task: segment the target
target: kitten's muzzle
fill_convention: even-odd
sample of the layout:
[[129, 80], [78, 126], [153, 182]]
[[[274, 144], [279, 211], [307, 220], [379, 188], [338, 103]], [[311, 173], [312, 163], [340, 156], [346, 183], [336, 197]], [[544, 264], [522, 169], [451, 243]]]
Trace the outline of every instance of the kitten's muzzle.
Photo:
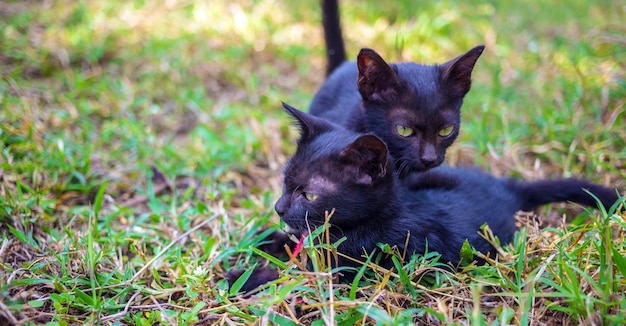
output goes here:
[[280, 217], [283, 217], [285, 214], [288, 208], [288, 199], [283, 194], [277, 201], [274, 208], [277, 213]]

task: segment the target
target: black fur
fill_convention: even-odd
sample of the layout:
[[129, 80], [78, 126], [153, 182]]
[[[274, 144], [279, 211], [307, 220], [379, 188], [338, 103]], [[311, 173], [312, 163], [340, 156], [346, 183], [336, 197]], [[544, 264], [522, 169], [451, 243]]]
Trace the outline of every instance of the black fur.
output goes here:
[[[311, 104], [309, 112], [314, 115], [325, 118], [357, 132], [372, 132], [384, 140], [396, 162], [395, 170], [403, 177], [414, 171], [424, 171], [440, 165], [444, 161], [446, 149], [454, 142], [458, 135], [460, 126], [460, 110], [464, 97], [471, 87], [471, 73], [485, 46], [477, 46], [466, 53], [441, 65], [424, 65], [416, 63], [405, 63], [389, 64], [375, 51], [367, 48], [360, 51], [355, 62], [344, 62], [339, 66], [339, 60], [345, 60], [345, 54], [339, 21], [337, 1], [323, 0], [323, 21], [328, 57], [328, 71], [332, 73], [316, 94]], [[397, 132], [397, 125], [410, 128], [414, 132], [409, 136], [403, 136]], [[452, 128], [451, 133], [440, 134], [447, 126]]]
[[340, 65], [346, 60], [346, 55], [344, 43], [341, 30], [340, 17], [338, 2], [337, 0], [322, 0], [322, 18], [324, 30], [324, 36], [326, 45], [327, 65], [327, 77]]
[[[265, 267], [257, 267], [250, 275], [250, 276], [239, 290], [244, 293], [248, 293], [258, 287], [262, 285], [272, 281], [278, 279], [279, 275], [278, 270]], [[230, 288], [241, 276], [246, 271], [242, 269], [230, 270], [226, 275], [225, 278], [228, 282]]]
[[[353, 132], [285, 105], [286, 110], [297, 119], [302, 131], [296, 152], [285, 168], [284, 191], [275, 206], [277, 213], [296, 233], [322, 226], [327, 211], [335, 210], [330, 220], [331, 241], [347, 237], [339, 246], [339, 251], [349, 256], [360, 258], [364, 252], [376, 251], [377, 243], [386, 243], [411, 253], [423, 253], [427, 245], [430, 251], [439, 252], [444, 261], [457, 265], [462, 244], [467, 239], [472, 246], [483, 253], [493, 252], [492, 246], [477, 234], [483, 224], [487, 224], [504, 245], [510, 242], [516, 229], [514, 215], [521, 210], [532, 210], [543, 204], [560, 201], [571, 201], [595, 208], [597, 202], [582, 189], [591, 190], [607, 208], [619, 199], [615, 190], [582, 180], [572, 179], [549, 180], [530, 182], [494, 177], [476, 169], [457, 169], [439, 167], [405, 179], [402, 186], [393, 170], [393, 159], [389, 156], [384, 142], [376, 135]], [[353, 265], [349, 260], [339, 258], [338, 265]]]
[[[487, 224], [504, 245], [510, 242], [516, 229], [514, 215], [520, 210], [529, 211], [547, 203], [569, 201], [592, 207], [596, 207], [596, 200], [584, 190], [594, 194], [607, 209], [619, 199], [615, 190], [579, 179], [547, 180], [532, 182], [510, 179], [498, 179], [477, 169], [456, 169], [440, 167], [421, 173], [414, 173], [400, 181], [392, 170], [393, 162], [383, 141], [375, 135], [353, 132], [285, 105], [286, 110], [296, 118], [301, 134], [296, 152], [285, 168], [283, 194], [275, 204], [275, 210], [292, 229], [292, 234], [299, 238], [303, 233], [320, 226], [325, 222], [326, 213], [335, 210], [329, 222], [331, 242], [347, 237], [339, 246], [340, 253], [359, 259], [365, 254], [378, 250], [378, 243], [388, 244], [408, 253], [423, 253], [428, 245], [428, 251], [440, 253], [443, 261], [456, 265], [459, 261], [460, 248], [466, 239], [474, 248], [484, 253], [493, 252], [493, 247], [477, 234], [483, 224]], [[276, 270], [264, 267], [255, 270], [242, 288], [245, 293], [280, 276]], [[260, 247], [273, 254], [280, 254], [285, 243], [293, 249], [295, 244], [285, 235], [274, 232], [268, 238], [271, 242]], [[243, 274], [244, 270], [232, 270], [225, 276], [231, 286]], [[334, 264], [341, 266], [355, 264], [350, 260], [340, 257]], [[309, 201], [305, 193], [314, 194], [318, 197]], [[389, 260], [382, 260], [381, 264], [386, 267], [392, 266]]]

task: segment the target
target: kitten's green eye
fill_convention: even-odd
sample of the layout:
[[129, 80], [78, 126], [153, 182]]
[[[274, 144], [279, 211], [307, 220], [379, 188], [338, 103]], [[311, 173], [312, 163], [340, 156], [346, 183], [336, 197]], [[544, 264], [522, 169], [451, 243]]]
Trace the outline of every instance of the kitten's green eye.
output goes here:
[[414, 131], [412, 128], [401, 125], [396, 125], [396, 130], [399, 135], [403, 137], [408, 137], [412, 135]]
[[448, 126], [439, 130], [439, 136], [446, 137], [450, 135], [453, 131], [454, 130], [454, 126]]
[[304, 192], [306, 193], [303, 193], [304, 197], [309, 201], [313, 201], [319, 197], [319, 195], [318, 194], [308, 193]]

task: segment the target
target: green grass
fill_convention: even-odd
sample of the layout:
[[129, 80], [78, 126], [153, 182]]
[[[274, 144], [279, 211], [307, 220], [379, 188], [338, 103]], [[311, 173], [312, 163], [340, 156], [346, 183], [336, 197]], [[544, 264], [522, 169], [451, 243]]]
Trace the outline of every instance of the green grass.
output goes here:
[[[280, 100], [305, 110], [323, 77], [325, 63], [318, 0], [293, 3], [282, 1], [85, 1], [18, 1], [0, 3], [0, 323], [67, 325], [78, 324], [154, 325], [159, 324], [373, 324], [401, 325], [414, 323], [469, 324], [626, 324], [626, 216], [623, 209], [588, 212], [572, 205], [550, 205], [535, 216], [519, 219], [523, 227], [511, 246], [504, 246], [497, 262], [451, 274], [441, 267], [434, 254], [395, 260], [397, 268], [387, 271], [371, 265], [358, 271], [358, 280], [350, 284], [334, 283], [327, 265], [311, 243], [292, 265], [270, 258], [283, 276], [251, 298], [230, 291], [223, 277], [231, 269], [265, 265], [269, 258], [254, 247], [261, 241], [258, 229], [284, 229], [272, 207], [281, 190], [281, 168], [295, 148], [296, 134], [280, 107]], [[361, 47], [373, 47], [390, 61], [407, 60], [429, 63], [444, 62], [481, 43], [488, 47], [475, 68], [473, 88], [463, 106], [462, 135], [447, 157], [451, 165], [476, 164], [496, 174], [532, 179], [575, 175], [626, 190], [626, 13], [620, 1], [468, 2], [449, 0], [429, 3], [413, 2], [342, 1], [341, 8], [348, 53], [353, 57]], [[304, 258], [315, 262], [312, 272], [300, 270]]]

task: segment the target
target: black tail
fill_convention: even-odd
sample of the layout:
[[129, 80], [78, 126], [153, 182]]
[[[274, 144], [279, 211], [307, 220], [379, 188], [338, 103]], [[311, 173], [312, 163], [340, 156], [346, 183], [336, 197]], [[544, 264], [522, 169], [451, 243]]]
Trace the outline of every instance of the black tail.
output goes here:
[[517, 189], [523, 194], [526, 200], [523, 210], [533, 210], [542, 205], [555, 202], [572, 202], [584, 205], [590, 207], [598, 207], [597, 201], [588, 192], [592, 193], [601, 203], [607, 211], [619, 198], [615, 189], [592, 183], [588, 181], [584, 180], [569, 178], [571, 179], [550, 180], [546, 180], [531, 182], [526, 182], [512, 181]]
[[327, 77], [340, 65], [346, 60], [346, 56], [343, 38], [341, 29], [339, 9], [338, 0], [322, 0], [322, 20], [324, 32], [324, 36], [326, 45], [327, 65]]

